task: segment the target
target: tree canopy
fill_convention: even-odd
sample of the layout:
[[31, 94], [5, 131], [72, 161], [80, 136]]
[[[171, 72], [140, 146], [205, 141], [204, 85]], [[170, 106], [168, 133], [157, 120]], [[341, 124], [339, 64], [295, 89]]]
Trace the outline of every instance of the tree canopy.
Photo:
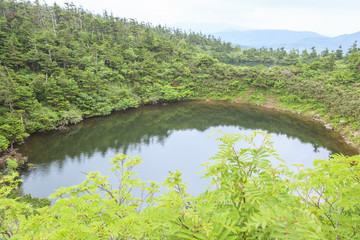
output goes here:
[[[359, 53], [356, 42], [346, 55], [336, 52], [317, 54], [314, 47], [309, 54], [305, 49], [301, 55], [298, 50], [287, 51], [283, 48], [277, 49], [241, 49], [214, 37], [192, 32], [187, 32], [174, 28], [169, 28], [117, 17], [107, 14], [97, 15], [71, 4], [67, 4], [62, 8], [55, 4], [51, 6], [24, 1], [2, 0], [0, 4], [0, 111], [0, 130], [2, 149], [22, 141], [28, 134], [53, 129], [59, 126], [78, 122], [87, 117], [110, 114], [113, 110], [121, 110], [143, 104], [194, 99], [234, 99], [251, 89], [256, 89], [250, 101], [257, 102], [264, 91], [281, 96], [279, 100], [285, 103], [299, 102], [303, 104], [316, 103], [322, 105], [334, 116], [342, 116], [356, 122], [359, 118]], [[267, 68], [262, 66], [248, 67], [234, 66], [245, 63], [286, 64], [292, 66]]]

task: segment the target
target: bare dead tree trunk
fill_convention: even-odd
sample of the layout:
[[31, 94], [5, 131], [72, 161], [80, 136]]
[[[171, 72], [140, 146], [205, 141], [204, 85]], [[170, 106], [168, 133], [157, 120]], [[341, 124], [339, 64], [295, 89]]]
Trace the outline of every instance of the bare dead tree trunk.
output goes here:
[[53, 28], [55, 38], [56, 36], [56, 24], [57, 26], [56, 16], [54, 12], [52, 10], [51, 12], [51, 16]]
[[52, 62], [52, 58], [50, 48], [48, 50], [50, 61], [51, 62]]

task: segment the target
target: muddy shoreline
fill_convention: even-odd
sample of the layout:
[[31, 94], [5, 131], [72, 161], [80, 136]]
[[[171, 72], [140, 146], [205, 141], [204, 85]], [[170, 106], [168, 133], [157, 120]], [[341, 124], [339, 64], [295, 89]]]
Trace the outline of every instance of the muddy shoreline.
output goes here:
[[[294, 110], [290, 110], [285, 108], [279, 107], [277, 104], [276, 98], [268, 98], [266, 102], [263, 104], [257, 104], [246, 102], [245, 102], [243, 98], [239, 98], [232, 101], [232, 102], [240, 104], [247, 104], [262, 107], [267, 109], [271, 109], [277, 111], [281, 111], [288, 112], [299, 115], [306, 118], [311, 119], [324, 125], [326, 128], [336, 132], [339, 133], [346, 143], [347, 144], [357, 149], [359, 154], [360, 154], [360, 143], [356, 143], [350, 139], [350, 137], [344, 134], [345, 130], [349, 127], [347, 125], [341, 126], [340, 125], [341, 131], [336, 130], [334, 127], [332, 127], [330, 123], [323, 120], [319, 114], [316, 114], [313, 116], [309, 114], [300, 112]], [[353, 134], [357, 134], [360, 135], [360, 131], [357, 131]], [[212, 101], [211, 99], [207, 99], [206, 101]]]

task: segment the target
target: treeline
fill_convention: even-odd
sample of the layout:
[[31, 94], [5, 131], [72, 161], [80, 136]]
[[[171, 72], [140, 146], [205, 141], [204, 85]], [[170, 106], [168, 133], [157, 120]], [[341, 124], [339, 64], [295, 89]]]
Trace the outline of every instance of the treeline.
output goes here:
[[[287, 104], [298, 103], [323, 111], [352, 123], [359, 119], [359, 50], [356, 44], [345, 55], [340, 51], [317, 54], [314, 48], [310, 53], [303, 51], [301, 55], [295, 50], [287, 52], [283, 49], [250, 49], [242, 50], [213, 37], [195, 33], [187, 33], [177, 29], [163, 27], [112, 16], [108, 14], [96, 15], [72, 4], [65, 4], [64, 9], [57, 5], [49, 6], [22, 1], [0, 0], [0, 149], [4, 151], [33, 132], [50, 130], [66, 124], [76, 123], [87, 117], [110, 114], [113, 110], [119, 110], [144, 104], [192, 99], [234, 99], [251, 91], [247, 101], [256, 102], [268, 93], [277, 94], [282, 102]], [[263, 66], [250, 67], [239, 67], [223, 63], [228, 62], [238, 64], [245, 61], [271, 63], [293, 64], [292, 66], [267, 68]], [[356, 130], [357, 124], [351, 130]]]
[[0, 111], [1, 115], [0, 122], [0, 146], [3, 151], [10, 145], [21, 140], [29, 133], [52, 129], [60, 125], [78, 122], [84, 117], [108, 114], [112, 111], [149, 103], [177, 100], [204, 95], [199, 86], [211, 79], [208, 67], [217, 61], [203, 53], [201, 45], [222, 45], [219, 41], [194, 34], [186, 34], [178, 30], [161, 27], [115, 17], [106, 13], [101, 16], [96, 15], [68, 3], [63, 9], [58, 6], [42, 6], [37, 2], [33, 3], [22, 1], [0, 1], [0, 8]]
[[[78, 186], [60, 189], [52, 198], [62, 198], [64, 194], [70, 194], [70, 198], [59, 199], [53, 207], [43, 208], [50, 202], [26, 196], [19, 199], [18, 185], [18, 173], [14, 170], [27, 159], [10, 150], [32, 132], [50, 130], [67, 124], [76, 123], [87, 117], [109, 114], [113, 111], [153, 103], [206, 98], [243, 101], [261, 104], [269, 97], [276, 98], [284, 107], [320, 116], [335, 127], [345, 126], [345, 133], [356, 143], [360, 144], [360, 53], [356, 42], [345, 55], [341, 50], [317, 54], [315, 49], [300, 53], [296, 50], [288, 52], [283, 49], [242, 49], [212, 37], [116, 17], [108, 14], [96, 15], [72, 4], [47, 6], [23, 1], [0, 0], [0, 152], [5, 153], [0, 159], [0, 234], [2, 238], [128, 238], [197, 238], [201, 239], [256, 238], [333, 239], [357, 238], [359, 234], [358, 184], [359, 157], [334, 156], [332, 160], [318, 160], [314, 169], [305, 170], [297, 174], [273, 168], [265, 158], [273, 153], [270, 140], [266, 135], [266, 143], [257, 148], [234, 151], [236, 140], [251, 141], [251, 136], [225, 136], [214, 164], [205, 175], [215, 180], [213, 190], [206, 191], [197, 197], [187, 195], [179, 173], [173, 173], [164, 183], [171, 190], [158, 199], [152, 198], [152, 193], [157, 192], [157, 184], [146, 185], [137, 180], [129, 181], [130, 171], [139, 161], [122, 155], [112, 159], [114, 170], [125, 167], [119, 189], [112, 189], [104, 177], [92, 172], [86, 181]], [[147, 203], [154, 206], [140, 211], [145, 201], [128, 194], [134, 186], [150, 193]], [[255, 62], [289, 65], [269, 68], [262, 65], [251, 67], [234, 66], [245, 62]], [[101, 197], [97, 190], [106, 191]], [[297, 191], [302, 195], [294, 196], [293, 191]], [[320, 193], [315, 197], [314, 190]]]

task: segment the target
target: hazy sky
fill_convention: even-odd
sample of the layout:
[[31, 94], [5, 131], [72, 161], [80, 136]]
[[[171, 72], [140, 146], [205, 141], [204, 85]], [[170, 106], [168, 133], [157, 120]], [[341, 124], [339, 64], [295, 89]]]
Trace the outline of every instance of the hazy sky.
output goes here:
[[[84, 0], [76, 0], [72, 1], [60, 0], [56, 0], [56, 2], [61, 5], [65, 2], [72, 2], [76, 5], [97, 13], [102, 13], [104, 9], [112, 13], [116, 16], [136, 19], [140, 21], [150, 22], [154, 24], [160, 24], [173, 25], [179, 22], [224, 23], [238, 26], [243, 28], [252, 29], [285, 29], [303, 31], [312, 31], [329, 36], [333, 36], [360, 31], [360, 0], [175, 0]], [[49, 4], [53, 4], [54, 0], [42, 0]]]

